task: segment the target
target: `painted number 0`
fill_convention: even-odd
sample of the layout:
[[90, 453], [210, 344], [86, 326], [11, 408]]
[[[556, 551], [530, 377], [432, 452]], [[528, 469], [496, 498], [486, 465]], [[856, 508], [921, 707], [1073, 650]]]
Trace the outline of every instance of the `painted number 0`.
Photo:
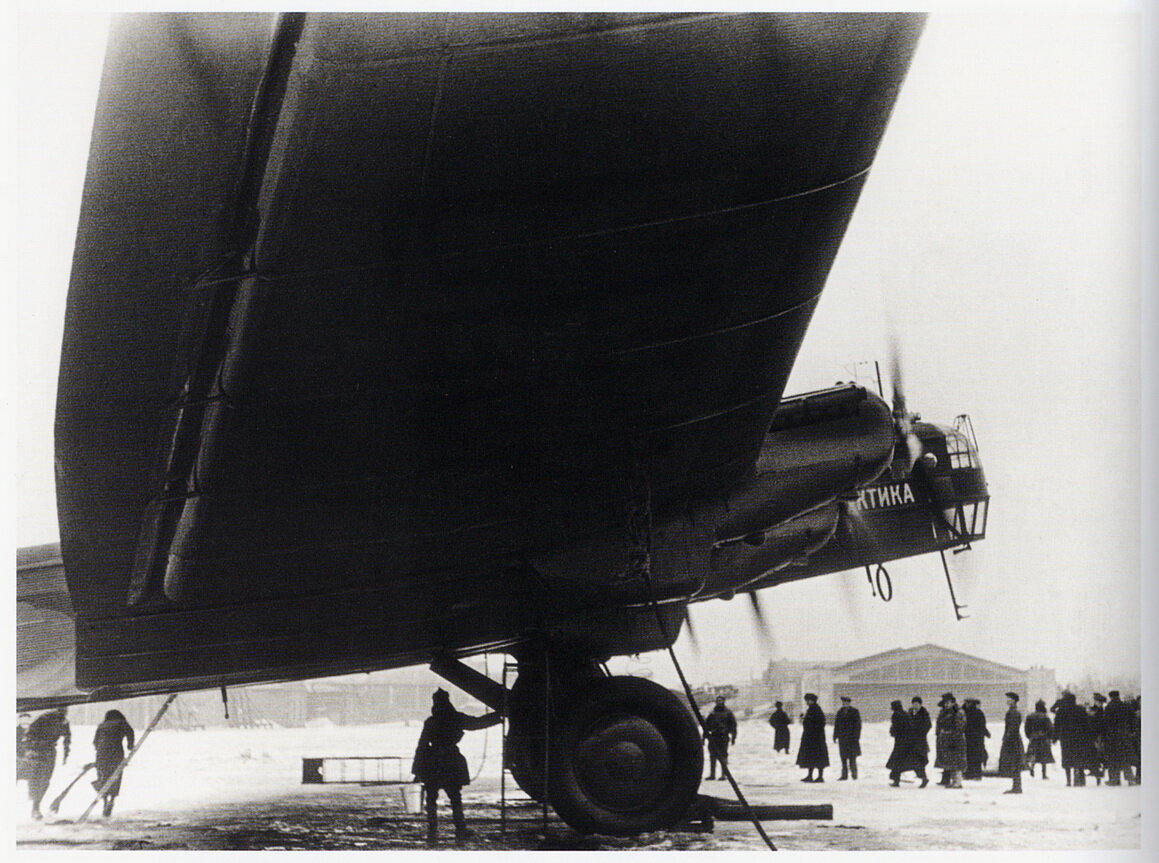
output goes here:
[[892, 599], [893, 593], [891, 580], [888, 572], [885, 568], [883, 564], [879, 564], [876, 571], [875, 578], [876, 591], [884, 602], [888, 602]]

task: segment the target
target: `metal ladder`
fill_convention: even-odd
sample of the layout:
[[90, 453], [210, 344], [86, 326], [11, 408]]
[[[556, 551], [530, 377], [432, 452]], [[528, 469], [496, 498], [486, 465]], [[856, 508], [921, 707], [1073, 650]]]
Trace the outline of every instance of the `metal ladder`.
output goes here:
[[[508, 743], [508, 735], [510, 719], [508, 696], [510, 689], [508, 683], [510, 674], [517, 674], [518, 663], [505, 659], [502, 670], [503, 702], [502, 744], [500, 786], [500, 814], [501, 834], [506, 836], [507, 824], [507, 777], [509, 772]], [[549, 767], [550, 714], [549, 701], [545, 696], [544, 703], [543, 765], [544, 774], [543, 779], [544, 798], [541, 810], [541, 829], [546, 833], [549, 816], [548, 795]], [[550, 665], [545, 656], [545, 692], [550, 690]]]

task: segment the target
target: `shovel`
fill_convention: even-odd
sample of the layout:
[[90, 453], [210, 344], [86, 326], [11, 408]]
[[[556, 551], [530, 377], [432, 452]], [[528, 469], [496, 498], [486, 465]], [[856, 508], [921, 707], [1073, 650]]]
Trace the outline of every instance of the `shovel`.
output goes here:
[[63, 800], [68, 793], [87, 772], [95, 766], [95, 762], [84, 765], [80, 772], [58, 796], [52, 800], [49, 806], [49, 810], [50, 814], [56, 814]]

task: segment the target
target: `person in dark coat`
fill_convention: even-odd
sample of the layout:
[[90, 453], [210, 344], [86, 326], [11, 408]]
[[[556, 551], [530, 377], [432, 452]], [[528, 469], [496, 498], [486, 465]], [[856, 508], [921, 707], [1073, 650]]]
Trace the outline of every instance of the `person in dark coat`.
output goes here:
[[783, 709], [781, 701], [775, 701], [775, 708], [768, 721], [775, 732], [774, 745], [774, 751], [789, 753], [791, 744], [789, 727], [791, 723], [791, 719]]
[[1042, 764], [1042, 778], [1047, 779], [1047, 764], [1054, 762], [1051, 746], [1054, 730], [1053, 724], [1048, 714], [1044, 700], [1037, 700], [1035, 707], [1035, 711], [1026, 716], [1024, 728], [1027, 739], [1026, 761], [1030, 775], [1034, 776], [1034, 763]]
[[1005, 728], [999, 758], [999, 775], [1013, 778], [1013, 786], [1003, 793], [1022, 793], [1021, 780], [1021, 772], [1024, 766], [1024, 758], [1025, 754], [1021, 735], [1022, 715], [1017, 706], [1019, 697], [1015, 692], [1006, 693], [1008, 708], [1005, 718]]
[[1087, 731], [1085, 710], [1077, 704], [1075, 696], [1070, 691], [1064, 691], [1056, 705], [1053, 734], [1052, 738], [1060, 744], [1060, 762], [1065, 774], [1067, 786], [1085, 786], [1084, 770], [1088, 767], [1084, 741]]
[[[801, 780], [807, 782], [823, 782], [823, 770], [830, 764], [825, 734], [826, 716], [817, 703], [817, 695], [808, 692], [804, 697], [807, 707], [801, 718], [802, 731], [796, 765], [807, 769], [807, 776]], [[812, 777], [815, 767], [818, 771], [816, 780]]]
[[1107, 786], [1117, 786], [1121, 784], [1121, 776], [1125, 774], [1129, 784], [1134, 784], [1131, 768], [1131, 755], [1130, 751], [1134, 722], [1131, 710], [1120, 698], [1119, 690], [1110, 690], [1108, 694], [1109, 700], [1106, 705], [1103, 716], [1103, 735], [1104, 739], [1103, 760], [1107, 770]]
[[938, 705], [941, 709], [935, 725], [936, 737], [935, 767], [943, 771], [942, 779], [939, 784], [951, 788], [961, 788], [961, 775], [966, 767], [966, 745], [965, 732], [966, 718], [952, 693], [943, 693]]
[[[124, 760], [126, 749], [131, 750], [135, 743], [135, 732], [124, 716], [119, 710], [114, 709], [106, 712], [104, 719], [98, 726], [94, 735], [95, 763], [97, 777], [92, 786], [99, 792]], [[112, 813], [115, 801], [121, 788], [122, 773], [117, 776], [105, 791], [103, 797], [103, 817], [109, 817]]]
[[1090, 746], [1089, 755], [1089, 769], [1095, 777], [1097, 785], [1101, 785], [1104, 769], [1105, 730], [1104, 709], [1107, 699], [1103, 694], [1096, 692], [1092, 694], [1092, 703], [1087, 705]]
[[837, 744], [842, 767], [842, 773], [838, 780], [857, 779], [857, 757], [861, 754], [860, 741], [862, 725], [859, 711], [851, 705], [851, 697], [841, 696], [842, 705], [835, 714], [833, 725], [833, 739]]
[[978, 699], [968, 698], [963, 703], [963, 709], [966, 719], [965, 733], [966, 743], [966, 768], [962, 778], [968, 780], [981, 780], [982, 770], [988, 759], [988, 752], [985, 745], [985, 739], [991, 735], [986, 725], [986, 718]]
[[47, 790], [55, 767], [57, 740], [63, 740], [63, 763], [67, 761], [70, 752], [71, 738], [71, 729], [68, 722], [66, 708], [62, 707], [43, 714], [35, 719], [29, 726], [24, 736], [26, 775], [32, 806], [31, 816], [35, 819], [41, 819], [40, 805]]
[[927, 736], [932, 727], [932, 721], [919, 696], [914, 696], [911, 700], [910, 710], [911, 758], [920, 769], [916, 770], [917, 774], [922, 779], [920, 787], [924, 788], [928, 783], [925, 771], [929, 758], [929, 745]]
[[1135, 784], [1139, 784], [1141, 780], [1141, 695], [1135, 697], [1130, 704], [1133, 724], [1132, 733], [1131, 761], [1133, 768]]
[[17, 759], [23, 757], [25, 750], [25, 737], [27, 729], [31, 719], [30, 714], [23, 713], [18, 716], [18, 720], [16, 728], [16, 753]]
[[716, 766], [719, 761], [721, 766], [720, 779], [724, 781], [728, 757], [728, 747], [736, 742], [737, 724], [734, 713], [727, 708], [725, 696], [717, 696], [713, 710], [704, 718], [704, 739], [707, 744], [710, 766], [710, 773], [707, 780], [716, 780]]
[[921, 780], [921, 787], [925, 787], [928, 782], [925, 772], [928, 748], [924, 744], [924, 732], [922, 750], [918, 749], [915, 738], [915, 717], [905, 711], [900, 700], [894, 700], [891, 704], [890, 734], [894, 741], [892, 750], [886, 765], [890, 772], [890, 784], [894, 787], [899, 787], [901, 773], [912, 769]]
[[488, 727], [502, 721], [498, 712], [476, 717], [461, 713], [452, 706], [447, 692], [440, 688], [433, 694], [431, 715], [425, 720], [413, 760], [412, 773], [424, 788], [428, 830], [427, 841], [433, 843], [437, 838], [437, 799], [440, 788], [445, 791], [450, 801], [457, 839], [464, 839], [468, 834], [462, 808], [461, 789], [470, 782], [468, 767], [458, 745], [465, 731]]
[[26, 746], [25, 741], [27, 729], [31, 719], [30, 714], [23, 713], [18, 716], [16, 731], [16, 781], [27, 780], [29, 771], [26, 760]]

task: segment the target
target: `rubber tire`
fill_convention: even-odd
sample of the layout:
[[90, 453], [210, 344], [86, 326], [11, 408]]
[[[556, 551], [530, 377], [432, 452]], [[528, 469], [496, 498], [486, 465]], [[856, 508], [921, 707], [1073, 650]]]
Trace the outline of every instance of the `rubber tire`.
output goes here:
[[648, 679], [620, 676], [594, 680], [568, 700], [551, 734], [548, 795], [553, 808], [568, 825], [582, 833], [630, 836], [672, 826], [680, 820], [696, 798], [704, 765], [699, 726], [687, 706], [673, 693]]
[[[543, 730], [544, 714], [543, 677], [534, 669], [521, 669], [509, 695], [509, 729], [506, 741], [507, 768], [518, 787], [532, 799], [541, 803], [545, 801], [544, 750]], [[555, 705], [565, 701], [579, 689], [605, 677], [595, 663], [572, 662], [566, 666], [566, 673], [562, 674], [563, 682], [556, 679], [552, 699]]]
[[532, 799], [541, 803], [545, 800], [542, 741], [520, 733], [514, 729], [508, 734], [506, 742], [507, 767], [513, 780], [520, 789]]

